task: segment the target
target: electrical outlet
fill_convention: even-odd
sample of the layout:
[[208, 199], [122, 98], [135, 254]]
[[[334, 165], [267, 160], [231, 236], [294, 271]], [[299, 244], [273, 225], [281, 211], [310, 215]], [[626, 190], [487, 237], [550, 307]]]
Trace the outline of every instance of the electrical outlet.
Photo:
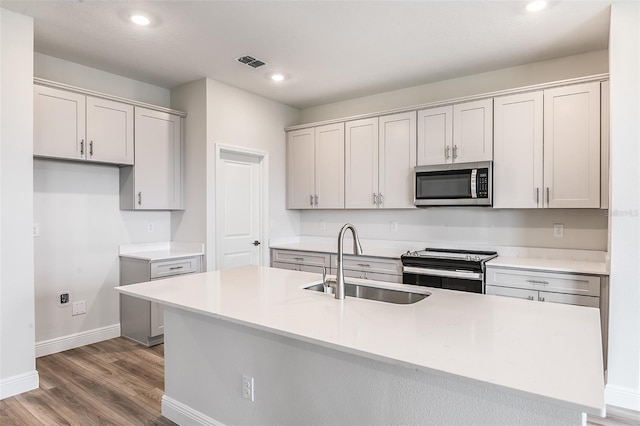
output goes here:
[[325, 220], [321, 220], [320, 223], [320, 229], [322, 230], [326, 230], [326, 224]]
[[83, 299], [83, 301], [74, 302], [72, 305], [72, 316], [83, 315], [81, 314], [86, 314], [86, 303]]
[[564, 233], [564, 225], [562, 224], [553, 224], [553, 229], [554, 237], [562, 238]]
[[70, 296], [70, 292], [68, 291], [63, 291], [59, 293], [58, 301], [58, 305], [62, 307], [69, 305], [71, 299]]
[[148, 223], [147, 228], [148, 232], [150, 232], [150, 233], [154, 231], [154, 227], [153, 223]]
[[40, 235], [40, 228], [39, 223], [33, 223], [33, 237], [39, 237]]
[[396, 221], [391, 221], [390, 224], [390, 228], [391, 232], [397, 232], [398, 230], [398, 222]]
[[254, 379], [255, 378], [244, 375], [242, 375], [242, 394], [243, 398], [252, 401], [250, 402], [254, 402]]

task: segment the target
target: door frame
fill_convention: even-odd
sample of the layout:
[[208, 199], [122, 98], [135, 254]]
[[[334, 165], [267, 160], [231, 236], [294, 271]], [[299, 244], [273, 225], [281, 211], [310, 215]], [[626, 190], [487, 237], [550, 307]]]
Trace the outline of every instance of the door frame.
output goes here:
[[223, 206], [220, 199], [220, 195], [222, 192], [222, 181], [223, 177], [222, 170], [222, 157], [223, 153], [228, 153], [249, 156], [257, 158], [260, 172], [260, 221], [259, 240], [261, 244], [259, 247], [259, 266], [269, 266], [269, 202], [269, 157], [268, 152], [238, 146], [215, 143], [215, 232], [214, 236], [215, 258], [215, 270], [218, 270], [222, 262], [222, 239], [218, 237], [222, 232]]

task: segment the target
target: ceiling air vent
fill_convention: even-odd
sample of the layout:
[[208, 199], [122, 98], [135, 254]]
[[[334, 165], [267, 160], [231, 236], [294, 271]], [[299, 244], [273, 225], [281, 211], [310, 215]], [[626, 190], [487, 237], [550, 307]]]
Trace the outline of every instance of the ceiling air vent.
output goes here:
[[242, 63], [252, 67], [253, 68], [257, 68], [266, 64], [265, 62], [255, 58], [251, 56], [244, 56], [237, 58], [237, 60]]

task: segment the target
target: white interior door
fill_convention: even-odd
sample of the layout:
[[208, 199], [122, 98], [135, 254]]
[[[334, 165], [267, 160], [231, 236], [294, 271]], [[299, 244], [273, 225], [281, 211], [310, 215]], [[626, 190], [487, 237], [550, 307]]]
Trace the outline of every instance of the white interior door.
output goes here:
[[253, 155], [222, 151], [217, 166], [217, 186], [218, 194], [216, 198], [218, 205], [216, 210], [218, 215], [218, 229], [216, 237], [219, 241], [218, 270], [247, 265], [259, 265], [263, 248], [261, 237], [261, 217], [262, 213], [261, 190], [262, 175], [261, 158]]

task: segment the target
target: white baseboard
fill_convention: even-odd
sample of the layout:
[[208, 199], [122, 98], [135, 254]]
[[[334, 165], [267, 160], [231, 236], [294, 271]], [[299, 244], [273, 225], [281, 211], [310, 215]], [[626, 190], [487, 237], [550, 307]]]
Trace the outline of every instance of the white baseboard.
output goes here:
[[606, 385], [605, 390], [605, 398], [606, 404], [631, 410], [640, 411], [640, 394], [638, 390], [612, 385]]
[[32, 370], [34, 371], [2, 379], [0, 379], [0, 400], [6, 398], [35, 389], [39, 388], [39, 376], [37, 370]]
[[162, 415], [168, 419], [180, 425], [194, 425], [217, 426], [225, 426], [223, 423], [219, 422], [200, 412], [170, 397], [163, 395], [162, 400]]
[[120, 327], [120, 323], [108, 326], [90, 330], [39, 342], [36, 342], [35, 351], [36, 357], [40, 357], [87, 345], [114, 338], [121, 336]]

